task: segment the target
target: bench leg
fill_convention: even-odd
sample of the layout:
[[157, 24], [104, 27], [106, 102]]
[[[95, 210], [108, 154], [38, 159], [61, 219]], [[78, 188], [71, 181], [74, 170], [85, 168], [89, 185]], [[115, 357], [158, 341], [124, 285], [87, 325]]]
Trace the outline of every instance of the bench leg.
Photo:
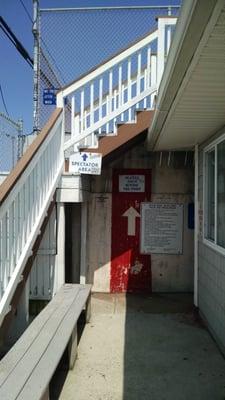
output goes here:
[[91, 294], [90, 294], [87, 300], [86, 304], [85, 315], [86, 323], [89, 323], [91, 318]]
[[75, 362], [75, 361], [77, 357], [77, 324], [76, 324], [72, 333], [68, 346], [69, 365], [69, 369], [73, 369]]
[[41, 399], [42, 400], [49, 400], [50, 399], [49, 394], [49, 386], [48, 386], [44, 394]]

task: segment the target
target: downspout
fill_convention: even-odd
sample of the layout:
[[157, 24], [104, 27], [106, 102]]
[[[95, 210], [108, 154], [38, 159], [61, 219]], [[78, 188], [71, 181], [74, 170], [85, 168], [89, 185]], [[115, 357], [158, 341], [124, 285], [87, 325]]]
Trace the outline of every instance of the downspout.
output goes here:
[[195, 177], [194, 199], [195, 206], [194, 208], [195, 212], [195, 216], [194, 237], [194, 304], [197, 308], [198, 306], [198, 240], [199, 222], [198, 218], [199, 198], [199, 187], [198, 182], [199, 176], [199, 162], [198, 155], [199, 147], [197, 143], [195, 146], [195, 159], [194, 159]]

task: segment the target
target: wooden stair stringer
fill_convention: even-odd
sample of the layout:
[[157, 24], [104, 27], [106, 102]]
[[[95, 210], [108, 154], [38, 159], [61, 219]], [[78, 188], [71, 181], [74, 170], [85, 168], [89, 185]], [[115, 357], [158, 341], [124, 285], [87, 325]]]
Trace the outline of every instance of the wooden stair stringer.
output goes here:
[[93, 149], [89, 148], [84, 150], [86, 152], [90, 152], [101, 153], [104, 160], [109, 157], [113, 153], [118, 150], [125, 147], [130, 144], [135, 142], [138, 137], [145, 132], [146, 132], [151, 124], [154, 114], [154, 110], [149, 111], [143, 110], [145, 111], [136, 111], [137, 119], [136, 123], [123, 124], [119, 124], [118, 127], [117, 135], [113, 136], [105, 136], [99, 140], [99, 145], [97, 149]]

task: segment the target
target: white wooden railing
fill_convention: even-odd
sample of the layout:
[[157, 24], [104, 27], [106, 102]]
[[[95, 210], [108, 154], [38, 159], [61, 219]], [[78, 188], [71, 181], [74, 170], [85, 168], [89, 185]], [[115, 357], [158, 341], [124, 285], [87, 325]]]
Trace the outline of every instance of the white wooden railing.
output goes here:
[[1, 208], [0, 209], [0, 325], [10, 308], [10, 304], [15, 290], [18, 284], [23, 277], [23, 270], [28, 259], [31, 254], [33, 246], [38, 234], [53, 196], [64, 165], [63, 143], [64, 139], [62, 110], [56, 110], [53, 116], [43, 130], [32, 144], [10, 175], [1, 186], [0, 199]]
[[[157, 92], [169, 47], [171, 39], [170, 30], [166, 29], [176, 23], [176, 18], [170, 17], [160, 17], [158, 21], [158, 28], [102, 64], [87, 74], [60, 91], [57, 96], [57, 105], [62, 108], [66, 97], [71, 103], [71, 138], [65, 142], [64, 149], [66, 150], [73, 146], [76, 152], [81, 147], [98, 147], [98, 137], [103, 135], [113, 134], [117, 134], [117, 124], [121, 123], [134, 122], [136, 114], [135, 110], [139, 108], [153, 108], [154, 97]], [[157, 55], [157, 49], [161, 52]]]

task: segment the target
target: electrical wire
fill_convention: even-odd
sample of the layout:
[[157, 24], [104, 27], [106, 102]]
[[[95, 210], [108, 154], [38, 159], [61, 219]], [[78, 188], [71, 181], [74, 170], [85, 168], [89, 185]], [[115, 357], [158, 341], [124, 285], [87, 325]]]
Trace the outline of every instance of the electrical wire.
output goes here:
[[19, 1], [21, 4], [26, 14], [27, 14], [28, 18], [31, 22], [33, 25], [33, 21], [31, 16], [24, 3], [23, 0], [19, 0]]
[[9, 116], [8, 110], [6, 104], [4, 97], [4, 96], [3, 92], [2, 87], [0, 82], [0, 92], [2, 100], [6, 114]]
[[5, 21], [1, 15], [0, 17], [0, 27], [9, 39], [19, 52], [29, 65], [29, 66], [33, 68], [33, 60], [27, 51], [22, 44], [18, 39], [11, 29]]

